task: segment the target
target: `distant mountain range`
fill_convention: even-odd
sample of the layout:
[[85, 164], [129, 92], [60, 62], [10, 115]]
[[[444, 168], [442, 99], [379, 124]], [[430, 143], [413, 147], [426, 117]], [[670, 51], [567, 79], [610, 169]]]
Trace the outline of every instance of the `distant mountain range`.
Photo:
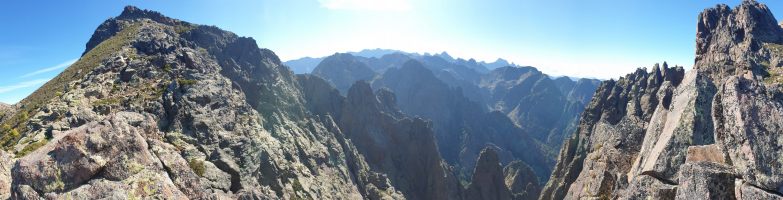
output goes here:
[[[417, 53], [411, 53], [397, 50], [385, 49], [367, 49], [356, 52], [347, 52], [345, 53], [364, 58], [380, 58], [387, 55], [394, 54], [400, 54], [415, 58], [417, 57], [434, 56], [439, 57], [449, 62], [463, 65], [482, 73], [486, 73], [490, 70], [507, 66], [519, 66], [513, 63], [510, 63], [506, 60], [499, 58], [494, 62], [476, 61], [473, 59], [454, 58], [445, 51], [438, 54], [431, 54], [427, 53], [423, 54]], [[289, 67], [294, 73], [299, 74], [311, 73], [314, 68], [326, 57], [316, 58], [310, 57], [301, 58], [283, 62], [284, 65]]]

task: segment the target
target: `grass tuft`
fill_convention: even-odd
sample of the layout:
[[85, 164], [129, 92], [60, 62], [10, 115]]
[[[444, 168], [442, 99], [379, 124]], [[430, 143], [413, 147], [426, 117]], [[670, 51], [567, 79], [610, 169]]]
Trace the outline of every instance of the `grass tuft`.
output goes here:
[[203, 161], [195, 159], [190, 159], [188, 163], [191, 169], [199, 176], [203, 176], [205, 172], [206, 168]]

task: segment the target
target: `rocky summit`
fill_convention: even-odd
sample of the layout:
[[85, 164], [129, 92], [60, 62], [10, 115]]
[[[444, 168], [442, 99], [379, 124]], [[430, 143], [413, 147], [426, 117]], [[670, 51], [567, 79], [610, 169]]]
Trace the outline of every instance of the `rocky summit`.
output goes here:
[[781, 126], [783, 113], [781, 66], [779, 59], [783, 42], [783, 31], [766, 5], [751, 0], [747, 0], [733, 8], [722, 5], [704, 10], [698, 17], [696, 41], [696, 62], [693, 70], [686, 72], [681, 69], [655, 65], [651, 71], [641, 69], [620, 79], [603, 82], [583, 113], [575, 134], [564, 144], [551, 177], [541, 193], [540, 199], [783, 199], [783, 162], [781, 158], [783, 139]]
[[[97, 28], [79, 60], [25, 99], [14, 105], [0, 105], [2, 125], [0, 161], [0, 197], [14, 199], [474, 199], [474, 187], [481, 185], [481, 191], [498, 191], [508, 198], [511, 193], [496, 155], [490, 159], [481, 158], [473, 180], [480, 181], [491, 180], [496, 184], [461, 183], [452, 168], [440, 157], [431, 121], [405, 115], [398, 107], [396, 95], [387, 89], [373, 90], [367, 82], [347, 82], [335, 85], [316, 76], [294, 75], [271, 50], [259, 48], [254, 39], [236, 35], [213, 26], [198, 25], [167, 17], [159, 13], [129, 6], [118, 16], [107, 20]], [[530, 169], [515, 167], [512, 186], [532, 182]]]

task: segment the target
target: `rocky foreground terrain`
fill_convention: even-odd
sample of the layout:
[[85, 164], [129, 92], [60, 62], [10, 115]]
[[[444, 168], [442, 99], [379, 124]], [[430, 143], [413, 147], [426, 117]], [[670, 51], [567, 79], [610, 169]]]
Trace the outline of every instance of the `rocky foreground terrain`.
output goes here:
[[666, 65], [653, 67], [651, 71], [641, 69], [620, 79], [603, 82], [582, 115], [576, 134], [564, 144], [552, 175], [542, 192], [540, 199], [783, 199], [783, 114], [782, 83], [783, 30], [766, 5], [747, 0], [734, 8], [722, 5], [705, 10], [698, 16], [696, 58], [694, 69], [686, 72], [681, 68], [670, 68]]
[[326, 81], [315, 76], [294, 75], [271, 50], [259, 48], [252, 38], [241, 37], [213, 26], [196, 25], [167, 17], [155, 12], [128, 6], [120, 15], [101, 24], [91, 38], [81, 59], [18, 104], [0, 106], [0, 146], [0, 197], [14, 199], [419, 199], [535, 198], [529, 188], [537, 188], [539, 183], [532, 170], [519, 162], [504, 168], [500, 164], [498, 153], [492, 148], [482, 149], [474, 159], [476, 167], [468, 183], [460, 183], [456, 173], [442, 158], [437, 146], [432, 123], [428, 120], [408, 116], [399, 110], [397, 96], [389, 90], [373, 90], [368, 82], [354, 82], [343, 95]]

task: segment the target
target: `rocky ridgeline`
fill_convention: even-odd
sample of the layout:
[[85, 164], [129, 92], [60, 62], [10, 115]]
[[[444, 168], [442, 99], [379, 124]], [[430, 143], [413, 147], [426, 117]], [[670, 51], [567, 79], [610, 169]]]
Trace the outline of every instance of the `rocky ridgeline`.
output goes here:
[[[213, 27], [193, 24], [166, 17], [156, 12], [126, 6], [122, 14], [101, 24], [92, 37], [82, 58], [17, 105], [0, 105], [0, 117], [3, 125], [0, 141], [5, 151], [0, 151], [0, 198], [23, 199], [354, 199], [470, 199], [476, 195], [499, 195], [507, 199], [512, 197], [497, 156], [488, 159], [482, 158], [474, 176], [475, 181], [491, 180], [498, 184], [468, 183], [472, 187], [464, 187], [438, 153], [432, 124], [419, 118], [408, 117], [399, 110], [395, 94], [387, 90], [373, 91], [367, 82], [352, 83], [345, 97], [326, 81], [316, 77], [295, 75], [283, 65], [272, 51], [258, 48], [256, 41]], [[528, 186], [532, 173], [530, 169], [515, 166], [510, 184]], [[491, 191], [499, 194], [474, 193], [478, 191]]]
[[783, 129], [780, 125], [783, 119], [783, 103], [781, 99], [780, 56], [783, 31], [765, 5], [749, 0], [732, 9], [724, 5], [705, 10], [699, 17], [697, 31], [697, 51], [695, 69], [686, 73], [681, 69], [655, 66], [651, 72], [641, 69], [617, 80], [604, 81], [582, 115], [576, 134], [564, 144], [550, 180], [543, 190], [539, 199], [783, 199], [783, 160], [780, 156], [783, 152]]

